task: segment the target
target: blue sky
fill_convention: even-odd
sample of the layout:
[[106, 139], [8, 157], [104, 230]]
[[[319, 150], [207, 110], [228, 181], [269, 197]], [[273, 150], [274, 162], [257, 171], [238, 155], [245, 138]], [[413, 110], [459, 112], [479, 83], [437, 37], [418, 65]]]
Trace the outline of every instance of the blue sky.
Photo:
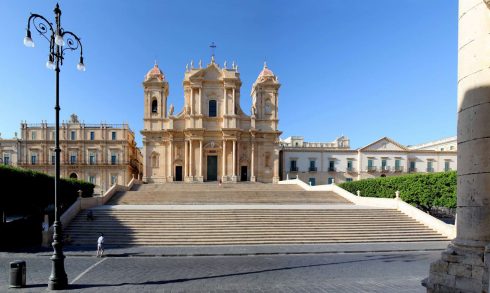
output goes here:
[[[183, 105], [182, 81], [186, 64], [201, 59], [207, 64], [210, 58], [210, 41], [216, 42], [216, 61], [221, 64], [236, 60], [242, 77], [241, 106], [247, 114], [251, 105], [250, 90], [265, 61], [280, 78], [279, 114], [282, 137], [301, 135], [308, 141], [330, 141], [343, 134], [350, 137], [352, 147], [363, 146], [383, 136], [388, 136], [403, 144], [414, 144], [454, 135], [456, 130], [457, 50], [457, 0], [378, 0], [270, 1], [266, 0], [174, 1], [86, 1], [60, 1], [63, 28], [74, 32], [82, 38], [87, 72], [77, 72], [78, 53], [67, 53], [60, 77], [61, 118], [67, 120], [72, 112], [87, 123], [117, 123], [128, 122], [137, 135], [137, 142], [141, 147], [141, 131], [143, 124], [143, 90], [141, 84], [144, 76], [156, 59], [170, 84], [169, 104], [173, 103], [178, 113]], [[1, 0], [0, 5], [0, 25], [3, 29], [0, 51], [0, 130], [3, 138], [11, 138], [23, 119], [35, 124], [43, 120], [54, 123], [54, 72], [45, 67], [48, 55], [48, 43], [33, 31], [34, 49], [22, 46], [29, 12], [39, 13], [52, 20], [55, 1], [25, 1]]]

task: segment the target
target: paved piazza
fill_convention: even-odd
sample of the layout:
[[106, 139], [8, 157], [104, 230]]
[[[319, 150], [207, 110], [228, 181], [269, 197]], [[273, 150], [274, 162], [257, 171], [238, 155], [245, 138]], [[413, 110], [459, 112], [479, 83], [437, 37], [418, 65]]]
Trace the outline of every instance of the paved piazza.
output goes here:
[[[66, 270], [71, 284], [69, 292], [247, 292], [425, 292], [419, 282], [428, 275], [429, 263], [440, 257], [440, 251], [422, 251], [418, 252], [374, 253], [348, 253], [289, 255], [172, 257], [140, 257], [136, 256], [99, 258], [84, 256], [66, 258]], [[50, 272], [51, 260], [46, 256], [23, 254], [5, 254], [0, 257], [1, 266], [0, 275], [0, 292], [46, 292], [46, 283]], [[28, 289], [8, 289], [8, 263], [15, 259], [24, 259], [27, 263], [27, 275]]]

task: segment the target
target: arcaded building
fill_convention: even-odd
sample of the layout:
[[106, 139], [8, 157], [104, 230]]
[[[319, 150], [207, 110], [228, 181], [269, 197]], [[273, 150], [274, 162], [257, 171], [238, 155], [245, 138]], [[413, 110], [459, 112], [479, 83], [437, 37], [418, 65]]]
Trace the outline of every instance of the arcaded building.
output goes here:
[[186, 67], [183, 83], [184, 91], [184, 105], [181, 111], [174, 113], [174, 105], [168, 105], [169, 86], [164, 74], [156, 64], [146, 75], [143, 82], [144, 94], [144, 128], [141, 132], [143, 136], [144, 181], [161, 183], [177, 181], [194, 182], [215, 181], [220, 179], [224, 182], [251, 181], [264, 182], [279, 182], [279, 137], [281, 133], [278, 129], [278, 98], [280, 83], [272, 71], [264, 65], [251, 90], [252, 105], [249, 115], [244, 112], [240, 105], [242, 84], [238, 67], [234, 64], [228, 69], [226, 63], [221, 67], [215, 61], [213, 56], [207, 67], [202, 65]]

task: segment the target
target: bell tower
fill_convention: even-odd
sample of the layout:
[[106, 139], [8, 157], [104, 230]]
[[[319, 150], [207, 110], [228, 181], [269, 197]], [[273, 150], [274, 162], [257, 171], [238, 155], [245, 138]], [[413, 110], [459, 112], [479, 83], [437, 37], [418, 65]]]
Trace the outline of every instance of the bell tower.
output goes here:
[[146, 75], [143, 83], [144, 93], [144, 130], [161, 130], [163, 127], [163, 121], [167, 116], [167, 99], [169, 92], [168, 82], [166, 81], [165, 76], [158, 66], [156, 62], [154, 66]]
[[270, 70], [264, 61], [264, 66], [258, 77], [253, 85], [251, 94], [252, 98], [252, 116], [255, 116], [258, 125], [261, 125], [261, 129], [267, 130], [278, 131], [278, 91], [280, 87], [280, 84], [276, 75]]

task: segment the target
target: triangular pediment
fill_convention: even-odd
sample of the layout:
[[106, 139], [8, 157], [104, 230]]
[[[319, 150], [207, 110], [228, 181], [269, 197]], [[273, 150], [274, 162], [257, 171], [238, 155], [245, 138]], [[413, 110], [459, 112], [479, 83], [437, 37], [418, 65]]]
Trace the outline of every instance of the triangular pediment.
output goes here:
[[220, 68], [218, 68], [216, 64], [211, 64], [207, 67], [202, 69], [197, 70], [196, 72], [189, 76], [189, 79], [203, 79], [207, 81], [211, 81], [220, 80], [222, 79], [222, 72]]
[[407, 151], [408, 149], [404, 146], [391, 139], [387, 137], [384, 137], [360, 149], [363, 151]]

